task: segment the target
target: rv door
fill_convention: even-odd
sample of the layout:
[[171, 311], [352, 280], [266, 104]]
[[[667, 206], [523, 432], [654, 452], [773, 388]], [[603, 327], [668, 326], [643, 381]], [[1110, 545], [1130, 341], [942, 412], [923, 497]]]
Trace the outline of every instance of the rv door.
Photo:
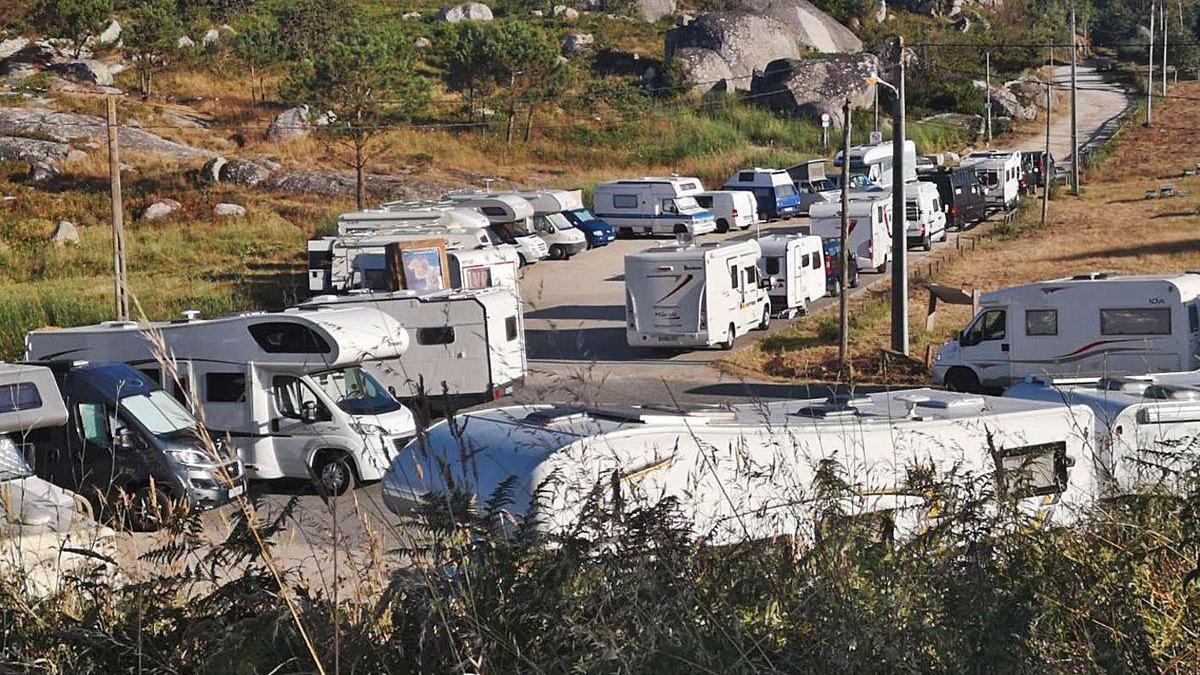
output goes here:
[[959, 344], [962, 350], [963, 362], [972, 367], [979, 377], [980, 383], [986, 387], [1006, 385], [1011, 378], [1012, 365], [1011, 342], [1008, 328], [1009, 320], [1007, 307], [993, 307], [983, 310], [970, 325], [960, 333]]

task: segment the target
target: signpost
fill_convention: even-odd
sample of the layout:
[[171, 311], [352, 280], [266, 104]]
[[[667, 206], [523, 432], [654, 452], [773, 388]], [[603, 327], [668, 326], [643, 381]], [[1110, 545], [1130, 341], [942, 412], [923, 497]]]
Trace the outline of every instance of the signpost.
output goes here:
[[823, 148], [828, 148], [828, 130], [830, 127], [832, 122], [831, 117], [828, 113], [822, 113], [821, 119]]
[[872, 145], [877, 145], [882, 143], [883, 137], [882, 132], [878, 130], [870, 132], [869, 143]]

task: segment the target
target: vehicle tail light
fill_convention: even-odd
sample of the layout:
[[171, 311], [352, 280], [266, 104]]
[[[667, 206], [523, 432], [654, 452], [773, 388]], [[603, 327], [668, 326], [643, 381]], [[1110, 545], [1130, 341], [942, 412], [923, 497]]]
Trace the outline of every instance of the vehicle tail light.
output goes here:
[[957, 205], [951, 205], [949, 211], [951, 216], [953, 217], [957, 216], [958, 210], [958, 209]]
[[735, 208], [733, 209], [732, 210], [732, 216], [735, 218], [739, 215], [737, 209]]

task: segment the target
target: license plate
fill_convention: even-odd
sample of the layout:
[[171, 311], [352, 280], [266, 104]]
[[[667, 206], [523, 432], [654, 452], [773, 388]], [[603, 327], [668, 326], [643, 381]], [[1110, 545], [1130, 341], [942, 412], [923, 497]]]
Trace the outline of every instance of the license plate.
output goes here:
[[675, 339], [671, 336], [660, 336], [657, 338], [659, 342], [670, 342], [674, 340]]
[[245, 485], [239, 485], [231, 488], [228, 492], [229, 497], [233, 498], [237, 497], [241, 495], [245, 492]]

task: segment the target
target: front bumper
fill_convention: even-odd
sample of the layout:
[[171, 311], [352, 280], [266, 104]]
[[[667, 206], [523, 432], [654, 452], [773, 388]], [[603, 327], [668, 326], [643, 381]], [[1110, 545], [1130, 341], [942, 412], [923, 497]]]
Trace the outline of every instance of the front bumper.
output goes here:
[[247, 479], [243, 464], [240, 460], [233, 460], [216, 469], [184, 468], [179, 471], [179, 476], [184, 485], [190, 506], [199, 510], [206, 510], [219, 507], [230, 502], [245, 493]]

